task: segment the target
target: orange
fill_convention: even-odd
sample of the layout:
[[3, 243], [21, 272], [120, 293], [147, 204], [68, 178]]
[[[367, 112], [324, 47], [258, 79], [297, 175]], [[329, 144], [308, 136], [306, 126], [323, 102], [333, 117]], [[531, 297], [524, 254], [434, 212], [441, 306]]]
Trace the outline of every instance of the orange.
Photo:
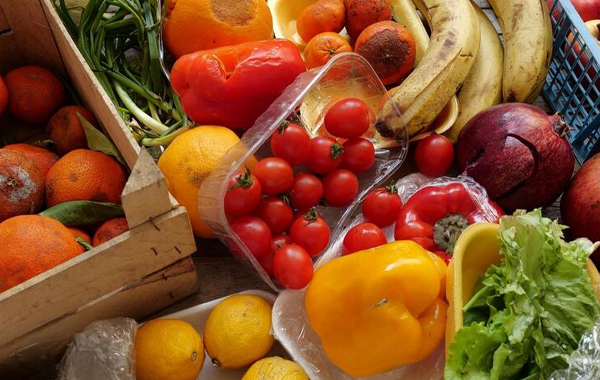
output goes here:
[[93, 238], [93, 246], [95, 247], [120, 235], [129, 230], [127, 219], [123, 217], [111, 219], [102, 224], [96, 232]]
[[179, 203], [187, 209], [193, 230], [196, 236], [206, 238], [215, 238], [214, 234], [208, 225], [202, 220], [198, 207], [198, 192], [204, 180], [216, 166], [220, 158], [231, 148], [239, 142], [238, 136], [231, 130], [225, 127], [217, 126], [201, 126], [185, 132], [176, 138], [163, 153], [157, 164], [165, 176], [169, 190]]
[[310, 5], [303, 10], [298, 18], [296, 26], [298, 33], [303, 40], [307, 42], [318, 34], [325, 32], [331, 32], [338, 33], [343, 29], [346, 22], [346, 11], [342, 0], [320, 0], [315, 3]]
[[351, 52], [352, 50], [351, 46], [342, 36], [337, 33], [329, 32], [321, 33], [312, 38], [306, 46], [304, 50], [305, 63], [308, 70], [309, 69], [325, 65], [334, 55], [344, 52]]
[[33, 145], [24, 143], [19, 143], [17, 144], [13, 144], [7, 145], [2, 149], [6, 149], [16, 151], [22, 154], [34, 162], [35, 166], [41, 171], [45, 178], [48, 172], [53, 165], [58, 161], [59, 157], [54, 153], [47, 149]]
[[401, 25], [393, 21], [382, 21], [369, 26], [361, 33], [356, 42], [355, 47], [355, 52], [363, 56], [371, 64], [385, 86], [389, 85], [397, 82], [404, 77], [409, 74], [413, 67], [416, 52], [414, 39], [411, 33]]
[[0, 275], [0, 293], [54, 267], [84, 252], [84, 248], [78, 244], [70, 231], [58, 221], [50, 218], [38, 215], [23, 215], [8, 219], [0, 224]]
[[0, 149], [0, 222], [4, 220], [18, 215], [35, 213], [38, 212], [43, 204], [44, 196], [44, 176], [41, 170], [36, 167], [34, 162], [21, 153], [15, 151], [4, 149]]
[[92, 240], [90, 236], [87, 232], [75, 227], [67, 227], [70, 232], [72, 233], [75, 238], [80, 238], [89, 244], [92, 244]]
[[78, 149], [85, 149], [88, 147], [87, 140], [85, 133], [77, 114], [78, 113], [97, 129], [98, 122], [92, 113], [85, 108], [80, 106], [66, 106], [57, 111], [52, 117], [48, 123], [46, 130], [49, 137], [56, 145], [56, 150], [59, 155], [63, 156], [69, 152]]
[[273, 37], [273, 26], [271, 13], [265, 1], [260, 0], [169, 0], [167, 15], [164, 21], [164, 40], [167, 48], [176, 57], [202, 50], [212, 49], [218, 47], [239, 44], [245, 42], [269, 39]]
[[0, 75], [0, 116], [2, 115], [6, 108], [8, 103], [8, 91], [4, 82], [4, 81]]
[[27, 124], [34, 125], [45, 124], [60, 105], [65, 100], [65, 88], [61, 81], [53, 74], [49, 71], [43, 68], [34, 66], [27, 66], [10, 71], [5, 77], [6, 86], [10, 95], [8, 105], [9, 112], [18, 120]]
[[136, 380], [196, 380], [204, 364], [205, 354], [201, 337], [192, 325], [184, 321], [175, 319], [156, 319], [142, 325], [137, 332], [135, 339], [135, 356]]
[[380, 21], [386, 21], [391, 20], [392, 14], [392, 9], [389, 0], [344, 0], [346, 11], [347, 22], [346, 23], [346, 30], [353, 40], [356, 40], [364, 29], [371, 25]]
[[120, 196], [127, 179], [126, 173], [122, 166], [109, 155], [99, 152], [81, 149], [77, 149], [62, 157], [49, 171], [46, 182], [46, 202], [48, 207], [68, 201], [82, 200], [102, 202], [120, 203]]

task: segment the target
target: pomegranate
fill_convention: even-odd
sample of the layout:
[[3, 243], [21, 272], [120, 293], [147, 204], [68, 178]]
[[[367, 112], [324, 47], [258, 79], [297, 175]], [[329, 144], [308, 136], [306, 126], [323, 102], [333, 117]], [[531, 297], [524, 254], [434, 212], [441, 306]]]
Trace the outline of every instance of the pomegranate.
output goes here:
[[566, 232], [574, 238], [585, 237], [593, 241], [600, 241], [600, 154], [596, 154], [584, 164], [576, 174], [564, 194], [561, 200], [561, 213], [563, 222], [571, 228]]
[[528, 104], [516, 103], [508, 103], [495, 106], [481, 112], [471, 119], [461, 132], [456, 147], [457, 166], [486, 188], [490, 197], [508, 213], [518, 209], [525, 209], [529, 210], [551, 204], [561, 193], [568, 183], [574, 169], [574, 157], [570, 146], [564, 138], [568, 127], [561, 116], [557, 114], [549, 116], [539, 108]]

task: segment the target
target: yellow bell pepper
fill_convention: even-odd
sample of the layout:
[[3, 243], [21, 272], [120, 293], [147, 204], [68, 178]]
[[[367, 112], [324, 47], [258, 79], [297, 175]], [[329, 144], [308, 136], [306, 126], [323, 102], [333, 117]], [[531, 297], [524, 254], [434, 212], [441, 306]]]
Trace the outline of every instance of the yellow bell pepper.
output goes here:
[[442, 291], [446, 267], [443, 261], [413, 241], [397, 241], [385, 245], [338, 258], [324, 265], [317, 270], [306, 292], [305, 301], [306, 312], [312, 328], [322, 340], [324, 350], [332, 362], [347, 374], [356, 377], [364, 377], [386, 372], [401, 366], [417, 362], [427, 357], [437, 348], [444, 336], [447, 307]]

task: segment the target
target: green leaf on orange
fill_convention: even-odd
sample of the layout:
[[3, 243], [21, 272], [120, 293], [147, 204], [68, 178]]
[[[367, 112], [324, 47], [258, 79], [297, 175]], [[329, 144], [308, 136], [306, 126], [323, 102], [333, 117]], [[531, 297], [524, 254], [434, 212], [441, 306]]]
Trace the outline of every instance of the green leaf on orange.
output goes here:
[[124, 212], [121, 205], [111, 203], [87, 201], [71, 201], [56, 205], [41, 212], [40, 215], [52, 218], [59, 221], [66, 226], [82, 226], [102, 223], [110, 219], [124, 216]]
[[99, 130], [92, 125], [79, 113], [77, 113], [77, 117], [78, 117], [80, 121], [86, 136], [88, 147], [89, 149], [107, 154], [112, 156], [122, 165], [126, 167], [125, 162], [116, 148], [107, 136], [106, 136]]

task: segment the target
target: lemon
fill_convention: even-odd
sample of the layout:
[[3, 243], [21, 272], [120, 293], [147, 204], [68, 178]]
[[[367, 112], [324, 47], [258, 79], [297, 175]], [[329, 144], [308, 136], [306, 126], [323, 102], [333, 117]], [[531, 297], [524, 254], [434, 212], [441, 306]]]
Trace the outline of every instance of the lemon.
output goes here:
[[272, 308], [270, 304], [261, 297], [252, 295], [235, 295], [227, 298], [217, 305], [209, 315], [204, 328], [204, 339], [206, 351], [214, 364], [222, 368], [232, 369], [241, 368], [251, 364], [265, 356], [269, 352], [275, 340], [271, 334], [271, 316]]
[[241, 380], [309, 380], [307, 376], [301, 367], [293, 361], [286, 360], [279, 357], [269, 357], [258, 361], [252, 365], [242, 378]]
[[191, 325], [184, 321], [173, 319], [161, 319], [147, 322], [138, 330], [135, 341], [136, 380], [195, 380], [202, 369], [205, 356], [201, 337]]

